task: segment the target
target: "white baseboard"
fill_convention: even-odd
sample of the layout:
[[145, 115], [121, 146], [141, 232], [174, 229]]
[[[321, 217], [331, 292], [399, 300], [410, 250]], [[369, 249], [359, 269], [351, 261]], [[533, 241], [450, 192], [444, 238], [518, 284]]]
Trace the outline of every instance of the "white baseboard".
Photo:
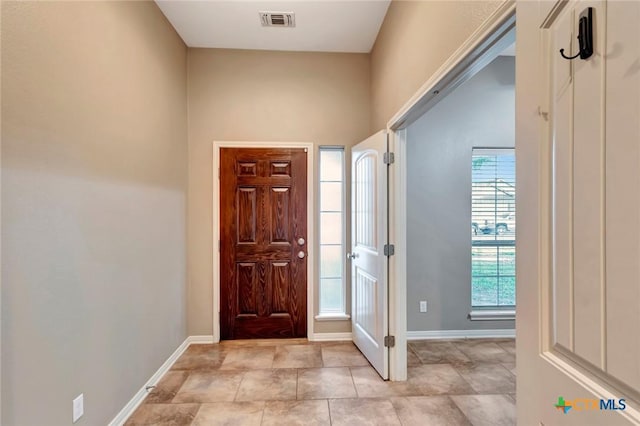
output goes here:
[[486, 329], [482, 330], [444, 330], [422, 331], [407, 331], [407, 340], [440, 339], [457, 339], [480, 338], [515, 338], [515, 329]]
[[213, 343], [213, 336], [188, 336], [185, 340], [170, 356], [142, 387], [138, 391], [133, 397], [108, 425], [111, 426], [122, 426], [143, 401], [148, 394], [147, 389], [148, 386], [155, 386], [170, 369], [176, 361], [191, 344], [200, 344]]
[[312, 335], [308, 336], [308, 340], [311, 341], [321, 342], [324, 341], [352, 341], [352, 332], [338, 332], [336, 333], [315, 333]]
[[213, 335], [192, 335], [194, 336], [190, 336], [185, 340], [190, 344], [211, 344], [215, 343]]

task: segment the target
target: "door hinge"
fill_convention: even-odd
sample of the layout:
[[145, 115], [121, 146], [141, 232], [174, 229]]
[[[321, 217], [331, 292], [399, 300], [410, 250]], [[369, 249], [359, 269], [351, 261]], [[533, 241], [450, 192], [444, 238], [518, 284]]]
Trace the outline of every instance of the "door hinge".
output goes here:
[[388, 257], [391, 256], [393, 256], [395, 253], [395, 246], [392, 244], [385, 244], [384, 247], [384, 255]]
[[393, 164], [395, 161], [395, 156], [393, 152], [385, 152], [383, 155], [383, 160], [384, 164], [388, 164], [386, 165]]
[[390, 348], [395, 346], [395, 336], [385, 336], [384, 339], [384, 346], [386, 347], [390, 347]]
[[221, 245], [221, 241], [219, 239], [218, 241], [218, 251], [220, 252]]

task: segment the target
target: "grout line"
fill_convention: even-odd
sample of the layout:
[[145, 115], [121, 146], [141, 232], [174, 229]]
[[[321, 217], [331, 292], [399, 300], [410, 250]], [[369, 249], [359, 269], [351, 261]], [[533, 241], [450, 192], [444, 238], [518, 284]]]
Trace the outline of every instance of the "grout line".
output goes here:
[[[422, 364], [424, 364], [424, 362], [420, 356], [412, 346], [411, 344], [407, 344], [407, 349], [413, 353], [417, 358], [420, 362]], [[407, 367], [409, 367], [408, 365]]]
[[326, 400], [328, 408], [329, 416], [330, 425], [334, 424], [333, 423], [331, 412], [330, 403], [328, 397]]
[[357, 388], [356, 384], [355, 386], [355, 381], [353, 377], [352, 371], [351, 368], [353, 367], [347, 367], [349, 371], [353, 386], [356, 394], [356, 398], [360, 398]]
[[194, 421], [202, 407], [203, 404], [201, 403], [199, 403], [198, 410], [197, 409], [193, 417], [192, 422]]
[[183, 371], [187, 372], [187, 375], [183, 381], [175, 392], [171, 399], [168, 403], [174, 403], [173, 399], [174, 400], [182, 389], [192, 374], [190, 370], [177, 370], [179, 371]]
[[[471, 421], [464, 412], [461, 408], [452, 397], [454, 395], [446, 395], [447, 397], [453, 405], [460, 413], [464, 419], [465, 419], [470, 423], [468, 424], [472, 424]], [[455, 395], [458, 396], [460, 395]]]
[[403, 423], [396, 409], [391, 400], [391, 398], [386, 398], [387, 401], [391, 404], [393, 412], [396, 414], [396, 419], [397, 417], [398, 421], [399, 424], [404, 426], [406, 424], [404, 423]]
[[456, 366], [450, 363], [445, 364], [448, 365], [452, 367], [455, 372], [468, 386], [473, 392], [475, 394], [480, 394], [469, 381], [465, 379], [463, 375], [461, 374]]
[[514, 377], [514, 380], [517, 376], [510, 371], [504, 364], [505, 363], [499, 363], [499, 365], [501, 365], [510, 375]]
[[246, 370], [242, 372], [242, 377], [234, 395], [234, 397], [233, 401], [236, 402], [237, 402], [237, 397], [243, 381], [244, 381], [247, 372]]

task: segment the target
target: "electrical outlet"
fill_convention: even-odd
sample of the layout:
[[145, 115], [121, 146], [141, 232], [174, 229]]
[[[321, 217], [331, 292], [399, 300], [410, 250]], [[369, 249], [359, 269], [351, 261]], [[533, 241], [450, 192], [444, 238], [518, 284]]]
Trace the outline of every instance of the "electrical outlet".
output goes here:
[[427, 311], [427, 301], [420, 301], [420, 312], [422, 313], [426, 313]]
[[83, 394], [81, 394], [73, 400], [73, 423], [74, 423], [78, 422], [76, 421], [81, 418], [84, 412], [83, 403]]

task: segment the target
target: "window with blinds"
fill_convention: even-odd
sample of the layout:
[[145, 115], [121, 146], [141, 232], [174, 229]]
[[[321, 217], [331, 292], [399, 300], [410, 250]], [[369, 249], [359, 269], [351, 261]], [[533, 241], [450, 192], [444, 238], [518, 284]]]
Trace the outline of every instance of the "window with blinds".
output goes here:
[[516, 188], [515, 183], [515, 149], [472, 149], [472, 221], [471, 225], [472, 245], [472, 307], [515, 307], [515, 232], [516, 228], [515, 209]]

